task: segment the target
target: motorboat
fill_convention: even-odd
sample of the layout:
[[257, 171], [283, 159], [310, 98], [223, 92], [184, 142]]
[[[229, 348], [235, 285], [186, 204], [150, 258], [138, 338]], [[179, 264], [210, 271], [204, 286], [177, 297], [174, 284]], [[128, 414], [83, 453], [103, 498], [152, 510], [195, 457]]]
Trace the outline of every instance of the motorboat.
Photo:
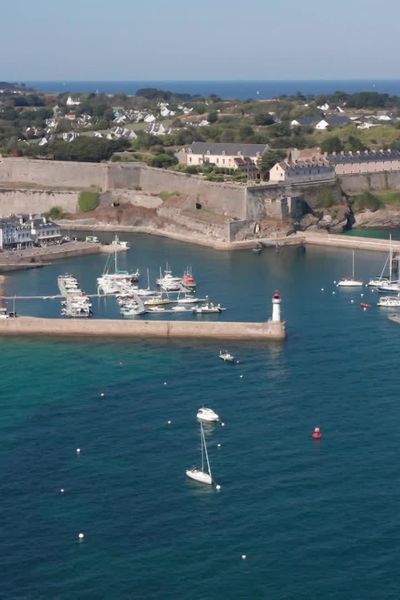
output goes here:
[[164, 312], [166, 311], [165, 307], [159, 306], [152, 306], [154, 307], [149, 307], [146, 309], [150, 312], [155, 312], [153, 313], [160, 312]]
[[400, 293], [400, 281], [389, 281], [385, 282], [381, 282], [381, 283], [378, 287], [378, 292], [382, 293], [386, 292], [393, 293]]
[[355, 279], [354, 268], [354, 252], [353, 250], [352, 257], [352, 277], [347, 277], [342, 279], [337, 283], [337, 287], [359, 287], [363, 286], [363, 281]]
[[195, 314], [207, 314], [220, 313], [227, 309], [218, 304], [216, 305], [210, 302], [208, 302], [204, 304], [193, 308], [192, 311]]
[[148, 298], [144, 300], [144, 304], [146, 307], [150, 307], [168, 305], [172, 302], [168, 299], [164, 299], [160, 296], [157, 297], [154, 297]]
[[[201, 468], [196, 467], [186, 470], [186, 476], [198, 482], [203, 484], [212, 485], [213, 481], [211, 471], [207, 449], [205, 439], [203, 427], [201, 420], [200, 423], [201, 445]], [[208, 468], [205, 471], [205, 465]]]
[[199, 420], [204, 421], [211, 422], [215, 422], [219, 421], [219, 416], [213, 409], [205, 407], [203, 407], [198, 410], [197, 415], [196, 415]]
[[235, 357], [226, 350], [221, 350], [219, 354], [219, 358], [223, 360], [225, 362], [234, 363], [235, 361]]
[[146, 314], [147, 311], [144, 307], [137, 303], [133, 303], [125, 307], [121, 308], [121, 314], [125, 317], [131, 317]]
[[119, 240], [118, 234], [117, 236], [116, 234], [114, 240], [112, 240], [111, 245], [111, 246], [120, 248], [120, 249], [124, 250], [128, 250], [130, 247], [128, 242]]
[[181, 288], [181, 277], [174, 277], [171, 270], [167, 264], [163, 277], [160, 270], [160, 277], [156, 281], [157, 285], [164, 291], [179, 291]]
[[125, 270], [119, 270], [118, 267], [117, 258], [118, 252], [114, 252], [114, 272], [110, 272], [112, 255], [108, 256], [103, 274], [97, 278], [97, 282], [99, 293], [106, 295], [112, 295], [126, 291], [132, 288], [132, 284], [138, 281], [140, 277], [140, 273], [138, 269], [136, 272], [129, 272]]
[[190, 308], [180, 305], [175, 305], [177, 306], [173, 306], [171, 310], [175, 312], [186, 312], [190, 311]]
[[399, 308], [400, 306], [400, 296], [383, 296], [379, 298], [378, 304], [376, 305], [380, 307], [395, 308]]

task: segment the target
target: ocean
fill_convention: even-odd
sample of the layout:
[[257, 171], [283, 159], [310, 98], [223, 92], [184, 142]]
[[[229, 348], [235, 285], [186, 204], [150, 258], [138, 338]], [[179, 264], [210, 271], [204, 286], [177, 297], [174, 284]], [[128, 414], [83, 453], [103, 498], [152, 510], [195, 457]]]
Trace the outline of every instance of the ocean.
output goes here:
[[92, 93], [97, 92], [109, 94], [124, 93], [130, 95], [134, 95], [138, 89], [151, 87], [178, 93], [185, 93], [207, 97], [211, 94], [215, 94], [223, 98], [244, 100], [249, 99], [268, 99], [282, 95], [295, 95], [299, 92], [306, 95], [329, 94], [339, 90], [351, 93], [362, 91], [372, 91], [400, 96], [400, 80], [361, 80], [303, 80], [295, 81], [291, 80], [231, 81], [95, 81], [25, 81], [26, 85], [43, 92], [56, 93]]
[[[150, 269], [152, 280], [167, 260], [177, 274], [190, 264], [199, 284], [198, 292], [228, 307], [222, 319], [261, 320], [270, 316], [272, 293], [279, 288], [289, 336], [285, 343], [224, 343], [240, 362], [232, 367], [218, 359], [220, 344], [194, 341], [2, 339], [0, 346], [2, 368], [0, 406], [0, 551], [2, 558], [0, 597], [10, 599], [208, 599], [308, 599], [315, 595], [328, 600], [398, 599], [399, 584], [400, 491], [398, 461], [400, 407], [398, 403], [400, 330], [376, 304], [377, 294], [365, 288], [354, 290], [336, 289], [333, 282], [351, 271], [351, 251], [326, 248], [266, 250], [259, 256], [249, 251], [219, 252], [157, 237], [124, 234], [133, 247], [121, 260], [121, 267]], [[10, 294], [56, 293], [56, 276], [67, 271], [79, 276], [83, 289], [93, 291], [105, 257], [91, 256], [61, 262], [48, 267], [9, 275], [5, 286]], [[203, 404], [219, 413], [224, 424], [205, 427], [213, 476], [221, 491], [194, 483], [185, 476], [185, 470], [200, 460], [200, 436], [195, 414]], [[356, 256], [356, 275], [366, 280], [381, 271], [385, 255], [360, 251]], [[58, 315], [58, 302], [17, 302], [18, 313]], [[112, 314], [112, 299], [94, 306], [95, 314]], [[310, 439], [314, 426], [320, 426], [324, 436], [320, 442]], [[371, 310], [362, 310], [360, 300], [371, 303]], [[78, 542], [79, 532], [86, 534], [83, 543]]]

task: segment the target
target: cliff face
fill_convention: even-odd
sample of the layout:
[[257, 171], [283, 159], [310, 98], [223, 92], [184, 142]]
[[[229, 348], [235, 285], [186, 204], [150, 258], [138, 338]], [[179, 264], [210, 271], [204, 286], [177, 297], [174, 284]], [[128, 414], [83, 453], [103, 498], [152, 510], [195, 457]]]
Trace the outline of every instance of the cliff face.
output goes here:
[[355, 222], [354, 227], [359, 228], [395, 228], [400, 227], [400, 209], [386, 207], [375, 211], [365, 210], [355, 214]]

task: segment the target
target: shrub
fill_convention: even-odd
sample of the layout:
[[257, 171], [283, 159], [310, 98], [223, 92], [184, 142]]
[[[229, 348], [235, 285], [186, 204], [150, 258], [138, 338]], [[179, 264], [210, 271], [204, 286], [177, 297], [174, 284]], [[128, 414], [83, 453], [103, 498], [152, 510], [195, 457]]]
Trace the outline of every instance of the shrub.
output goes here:
[[185, 171], [189, 174], [198, 174], [199, 172], [199, 170], [197, 166], [193, 165], [190, 165], [186, 167]]
[[151, 166], [161, 168], [167, 168], [178, 163], [178, 162], [177, 158], [173, 155], [168, 153], [158, 153], [152, 158], [151, 163], [150, 161]]
[[79, 199], [78, 204], [80, 212], [88, 212], [94, 210], [98, 207], [99, 203], [99, 192], [86, 191], [79, 194]]
[[59, 219], [63, 217], [65, 213], [64, 212], [61, 207], [57, 206], [55, 206], [51, 208], [48, 214], [48, 216], [52, 219]]

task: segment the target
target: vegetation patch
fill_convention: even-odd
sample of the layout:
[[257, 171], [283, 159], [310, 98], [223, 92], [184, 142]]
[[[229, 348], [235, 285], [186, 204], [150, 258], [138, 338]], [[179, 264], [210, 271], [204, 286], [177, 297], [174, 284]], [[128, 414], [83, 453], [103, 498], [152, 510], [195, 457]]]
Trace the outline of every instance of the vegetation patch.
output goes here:
[[333, 194], [331, 190], [327, 189], [323, 189], [319, 191], [316, 204], [318, 208], [328, 208], [334, 205], [335, 203], [335, 199]]
[[181, 195], [180, 192], [174, 192], [162, 191], [159, 193], [159, 197], [164, 201], [165, 201], [172, 197], [178, 197]]
[[100, 196], [99, 192], [89, 191], [84, 191], [79, 194], [78, 204], [80, 212], [87, 212], [95, 210], [99, 205], [99, 196]]
[[358, 212], [367, 209], [373, 211], [373, 212], [383, 207], [384, 205], [383, 201], [376, 195], [369, 192], [364, 192], [359, 194], [353, 195], [350, 199], [350, 204], [354, 212]]

